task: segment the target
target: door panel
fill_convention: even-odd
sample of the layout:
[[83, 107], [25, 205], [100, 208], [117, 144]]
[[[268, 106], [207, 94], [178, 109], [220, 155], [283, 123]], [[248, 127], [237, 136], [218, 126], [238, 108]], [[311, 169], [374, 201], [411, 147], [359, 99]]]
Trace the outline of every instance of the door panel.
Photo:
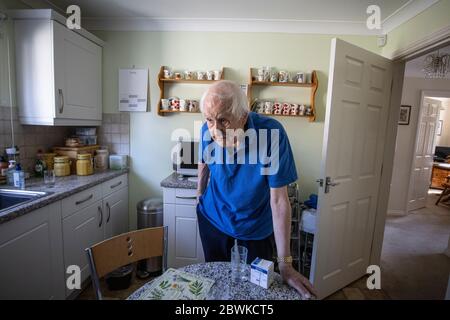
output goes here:
[[311, 279], [319, 293], [319, 298], [325, 297], [364, 275], [369, 262], [375, 220], [378, 191], [380, 180], [392, 78], [392, 61], [337, 39], [333, 39], [330, 66], [321, 171], [323, 180], [328, 176], [337, 186], [330, 186], [329, 192], [325, 192], [325, 188], [320, 188], [319, 193], [317, 231], [314, 243]]
[[128, 216], [129, 218], [128, 209], [128, 188], [123, 188], [106, 197], [103, 201], [103, 208], [105, 215], [106, 222], [105, 223], [105, 239], [127, 232], [129, 228]]
[[416, 144], [408, 194], [408, 202], [407, 211], [416, 210], [425, 207], [427, 199], [429, 187], [431, 183], [431, 175], [433, 164], [434, 146], [436, 126], [439, 116], [439, 111], [441, 107], [441, 101], [427, 98], [424, 98], [420, 110], [418, 122], [418, 127], [416, 139]]

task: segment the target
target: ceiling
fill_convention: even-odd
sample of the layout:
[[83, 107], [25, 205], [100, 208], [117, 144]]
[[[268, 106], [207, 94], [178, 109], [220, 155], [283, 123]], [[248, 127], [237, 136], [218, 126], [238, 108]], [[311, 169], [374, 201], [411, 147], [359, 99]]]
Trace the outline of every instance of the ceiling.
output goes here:
[[[387, 32], [421, 12], [439, 0], [318, 0], [314, 1], [308, 0], [44, 0], [64, 12], [66, 7], [72, 4], [80, 5], [82, 15], [82, 21], [87, 29], [132, 30], [184, 30], [233, 31], [255, 31], [278, 32], [372, 34], [378, 34]], [[368, 5], [376, 5], [380, 6], [382, 25], [383, 29], [371, 31], [366, 26], [366, 21], [369, 16], [366, 12]], [[34, 0], [21, 0], [26, 3]]]
[[[426, 56], [427, 55], [425, 55], [414, 59], [407, 62], [405, 68], [405, 77], [421, 78], [425, 78], [425, 76], [423, 72], [424, 60]], [[445, 53], [450, 54], [450, 45], [443, 48], [439, 49], [439, 53]], [[447, 75], [446, 79], [450, 79], [450, 75]]]

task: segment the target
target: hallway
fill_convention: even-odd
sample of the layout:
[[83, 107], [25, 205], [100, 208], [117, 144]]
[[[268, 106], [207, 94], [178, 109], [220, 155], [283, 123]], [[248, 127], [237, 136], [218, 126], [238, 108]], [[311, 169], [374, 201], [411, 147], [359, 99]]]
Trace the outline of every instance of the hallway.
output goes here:
[[426, 207], [416, 211], [412, 211], [408, 216], [387, 216], [382, 255], [381, 260], [382, 276], [381, 287], [392, 299], [444, 299], [448, 283], [450, 267], [450, 258], [443, 253], [447, 250], [450, 228], [450, 208], [443, 205], [435, 206], [434, 203], [438, 196], [435, 192], [430, 192]]

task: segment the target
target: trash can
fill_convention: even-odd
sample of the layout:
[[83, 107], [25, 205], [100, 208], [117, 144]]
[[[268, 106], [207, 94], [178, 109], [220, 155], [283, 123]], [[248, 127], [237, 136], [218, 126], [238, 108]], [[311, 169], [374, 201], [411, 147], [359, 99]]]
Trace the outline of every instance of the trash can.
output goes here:
[[[141, 201], [137, 204], [137, 225], [138, 229], [142, 229], [146, 228], [163, 226], [163, 202], [161, 198], [149, 198]], [[146, 278], [149, 276], [159, 276], [162, 272], [162, 257], [149, 258], [151, 259], [142, 260], [138, 263], [137, 272], [137, 276], [140, 278]]]

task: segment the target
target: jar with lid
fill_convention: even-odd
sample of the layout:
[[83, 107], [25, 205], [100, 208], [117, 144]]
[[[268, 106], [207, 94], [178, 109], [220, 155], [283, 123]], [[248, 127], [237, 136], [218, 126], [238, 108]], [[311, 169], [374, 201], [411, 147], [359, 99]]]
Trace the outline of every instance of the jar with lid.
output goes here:
[[57, 177], [64, 176], [69, 176], [70, 174], [70, 164], [69, 157], [67, 156], [58, 156], [54, 158], [54, 170], [55, 176], [59, 176]]
[[93, 170], [92, 157], [90, 153], [87, 153], [83, 154], [77, 154], [76, 171], [77, 175], [84, 176], [93, 174]]
[[99, 170], [104, 170], [108, 169], [109, 155], [109, 153], [107, 149], [99, 149], [96, 151], [95, 162], [94, 160], [95, 166], [95, 168]]

